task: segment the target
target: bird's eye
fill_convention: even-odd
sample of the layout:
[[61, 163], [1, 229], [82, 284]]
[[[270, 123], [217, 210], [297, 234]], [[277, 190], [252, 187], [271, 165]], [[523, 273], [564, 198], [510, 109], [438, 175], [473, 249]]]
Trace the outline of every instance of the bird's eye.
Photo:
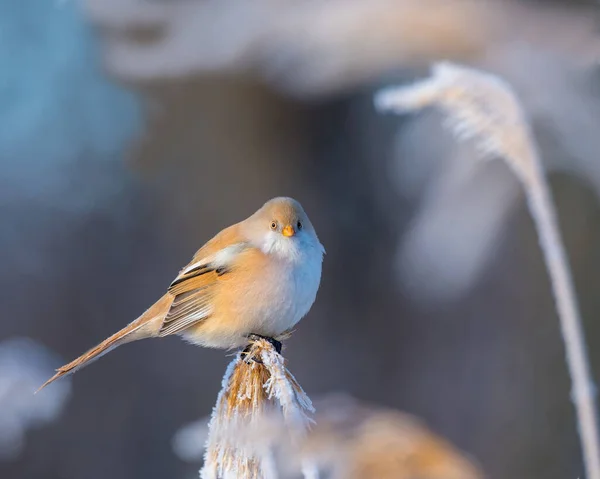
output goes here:
[[297, 229], [300, 230], [301, 230], [303, 226], [301, 222], [299, 220], [297, 223]]
[[276, 230], [277, 228], [277, 223], [276, 221], [272, 221], [270, 225], [270, 227], [272, 230]]

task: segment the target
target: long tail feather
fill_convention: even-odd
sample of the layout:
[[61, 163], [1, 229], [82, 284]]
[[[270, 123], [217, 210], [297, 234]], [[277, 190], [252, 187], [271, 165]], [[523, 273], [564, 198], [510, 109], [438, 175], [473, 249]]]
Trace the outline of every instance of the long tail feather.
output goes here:
[[57, 369], [56, 374], [44, 383], [36, 392], [38, 392], [48, 385], [60, 378], [73, 373], [79, 370], [93, 362], [117, 347], [123, 344], [137, 340], [157, 336], [163, 320], [169, 309], [173, 300], [173, 296], [167, 293], [138, 318], [125, 327], [82, 355], [71, 362]]

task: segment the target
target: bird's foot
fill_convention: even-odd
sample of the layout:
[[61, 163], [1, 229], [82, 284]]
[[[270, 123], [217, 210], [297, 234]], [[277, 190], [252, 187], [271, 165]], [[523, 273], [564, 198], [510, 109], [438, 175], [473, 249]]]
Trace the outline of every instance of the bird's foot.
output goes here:
[[[257, 334], [252, 333], [247, 336], [250, 342], [244, 349], [241, 353], [241, 357], [244, 361], [248, 356], [253, 346], [252, 342], [262, 339], [270, 343], [275, 349], [278, 354], [281, 354], [282, 348], [282, 343], [274, 338]], [[255, 356], [250, 359], [262, 365], [262, 361], [257, 357]]]

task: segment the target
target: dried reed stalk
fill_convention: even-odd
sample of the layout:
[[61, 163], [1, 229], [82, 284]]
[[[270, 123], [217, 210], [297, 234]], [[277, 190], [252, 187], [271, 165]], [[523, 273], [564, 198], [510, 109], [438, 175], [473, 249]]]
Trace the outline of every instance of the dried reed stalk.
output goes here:
[[[309, 398], [284, 364], [284, 359], [275, 349], [271, 343], [263, 339], [252, 340], [249, 351], [244, 358], [240, 352], [229, 365], [223, 378], [222, 386], [209, 425], [209, 435], [206, 446], [204, 465], [200, 473], [202, 479], [251, 479], [276, 478], [277, 474], [273, 454], [273, 444], [264, 437], [252, 437], [264, 428], [259, 422], [279, 410], [287, 430], [293, 441], [303, 439], [312, 421], [309, 415], [314, 409]], [[306, 467], [305, 476], [315, 477], [310, 468]]]
[[529, 208], [535, 224], [549, 274], [560, 321], [563, 339], [565, 343], [567, 362], [572, 382], [572, 399], [575, 405], [587, 479], [600, 479], [600, 450], [592, 381], [586, 349], [584, 334], [566, 253], [563, 244], [549, 186], [545, 178], [535, 143], [525, 116], [515, 95], [508, 84], [496, 76], [449, 63], [441, 63], [433, 67], [432, 76], [411, 86], [386, 89], [376, 96], [375, 102], [378, 109], [399, 112], [415, 111], [430, 106], [440, 107], [447, 116], [449, 126], [459, 140], [475, 139], [483, 157], [502, 157], [524, 186]]

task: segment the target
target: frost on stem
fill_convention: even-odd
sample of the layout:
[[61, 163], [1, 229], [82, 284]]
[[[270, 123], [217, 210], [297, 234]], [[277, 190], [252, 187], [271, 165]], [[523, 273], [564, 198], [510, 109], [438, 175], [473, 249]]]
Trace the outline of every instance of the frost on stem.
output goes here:
[[304, 438], [312, 421], [309, 415], [315, 411], [309, 398], [284, 364], [284, 359], [269, 342], [262, 338], [252, 342], [250, 350], [244, 359], [239, 353], [228, 367], [223, 378], [222, 386], [209, 423], [209, 435], [206, 446], [204, 465], [200, 473], [202, 479], [231, 479], [235, 478], [252, 479], [273, 478], [277, 477], [273, 450], [275, 446], [268, 438], [273, 436], [266, 432], [267, 425], [263, 424], [271, 414], [278, 412], [281, 416], [292, 441], [299, 441]]
[[391, 88], [379, 92], [375, 99], [376, 107], [382, 110], [401, 112], [416, 111], [429, 106], [439, 107], [446, 115], [450, 127], [459, 140], [474, 139], [483, 157], [500, 157], [504, 159], [524, 186], [530, 211], [534, 221], [550, 278], [566, 351], [567, 363], [573, 386], [572, 395], [576, 410], [587, 479], [600, 479], [600, 445], [593, 389], [583, 330], [570, 270], [549, 188], [545, 178], [530, 129], [517, 97], [507, 83], [494, 75], [448, 63], [440, 63], [433, 67], [431, 77], [409, 86]]
[[509, 84], [500, 78], [494, 75], [448, 63], [439, 63], [432, 68], [432, 77], [404, 87], [393, 87], [383, 90], [376, 95], [375, 102], [377, 108], [383, 111], [393, 111], [399, 113], [415, 111], [431, 106], [438, 106], [446, 115], [447, 125], [459, 140], [474, 140], [483, 158], [503, 157], [522, 182], [529, 184], [537, 179], [540, 173], [539, 163], [525, 116]]

